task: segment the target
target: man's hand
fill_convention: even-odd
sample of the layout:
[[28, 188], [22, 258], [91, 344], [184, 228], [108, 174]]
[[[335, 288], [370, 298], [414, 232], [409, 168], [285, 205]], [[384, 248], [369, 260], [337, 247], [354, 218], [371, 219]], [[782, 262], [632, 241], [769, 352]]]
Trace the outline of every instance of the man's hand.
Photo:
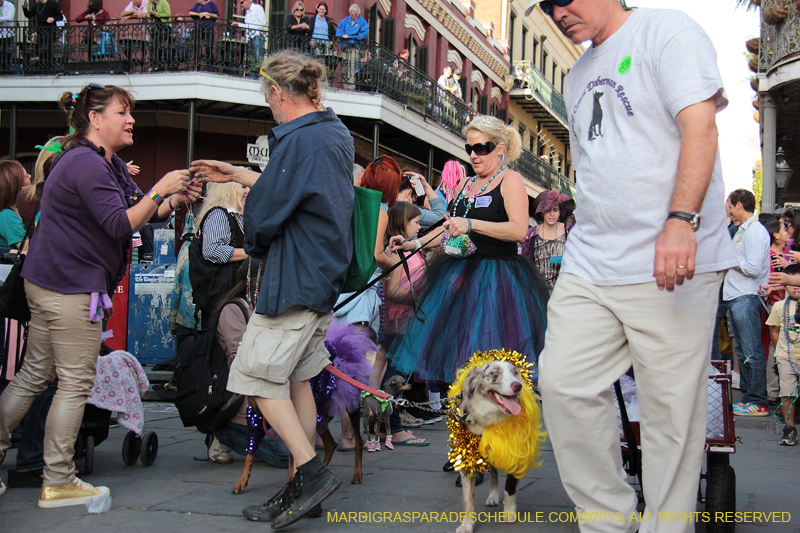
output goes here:
[[189, 170], [195, 177], [202, 182], [210, 182], [225, 183], [235, 181], [234, 175], [236, 170], [234, 166], [227, 163], [214, 160], [198, 160], [193, 162]]
[[656, 242], [654, 269], [654, 275], [659, 290], [673, 291], [676, 285], [682, 285], [685, 280], [690, 280], [694, 276], [697, 245], [697, 240], [690, 224], [685, 221], [677, 219], [668, 219], [665, 224]]

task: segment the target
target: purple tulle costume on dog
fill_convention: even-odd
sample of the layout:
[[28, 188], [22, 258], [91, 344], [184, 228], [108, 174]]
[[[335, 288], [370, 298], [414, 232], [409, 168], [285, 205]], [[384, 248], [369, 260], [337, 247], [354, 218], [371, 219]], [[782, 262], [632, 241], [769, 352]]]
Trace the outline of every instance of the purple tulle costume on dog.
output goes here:
[[[334, 367], [346, 375], [362, 383], [367, 383], [370, 376], [374, 371], [366, 357], [367, 353], [376, 352], [378, 348], [368, 335], [368, 331], [353, 325], [340, 322], [334, 319], [327, 332], [325, 346], [330, 354], [330, 360]], [[350, 384], [338, 379], [325, 369], [319, 374], [309, 380], [317, 409], [317, 432], [321, 435], [327, 428], [327, 422], [335, 416], [344, 416], [357, 408], [360, 403], [360, 390]], [[247, 454], [253, 453], [265, 436], [262, 417], [249, 404], [247, 409], [248, 431], [248, 439]]]

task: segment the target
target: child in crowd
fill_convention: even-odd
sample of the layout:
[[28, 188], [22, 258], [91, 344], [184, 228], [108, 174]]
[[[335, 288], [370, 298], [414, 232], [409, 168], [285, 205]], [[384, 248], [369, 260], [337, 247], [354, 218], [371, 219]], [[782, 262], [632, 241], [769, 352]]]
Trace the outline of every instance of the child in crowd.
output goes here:
[[[800, 299], [800, 284], [786, 284], [787, 297], [774, 305], [766, 324], [770, 326], [771, 334], [776, 347], [775, 353], [780, 379], [781, 415], [786, 423], [778, 443], [782, 445], [794, 446], [798, 439], [797, 431], [795, 427], [793, 403], [798, 399], [798, 375], [800, 371], [800, 328], [795, 319], [795, 313], [798, 299]], [[784, 272], [788, 277], [800, 274], [800, 265], [794, 264], [785, 267]], [[789, 283], [795, 283], [794, 278]]]

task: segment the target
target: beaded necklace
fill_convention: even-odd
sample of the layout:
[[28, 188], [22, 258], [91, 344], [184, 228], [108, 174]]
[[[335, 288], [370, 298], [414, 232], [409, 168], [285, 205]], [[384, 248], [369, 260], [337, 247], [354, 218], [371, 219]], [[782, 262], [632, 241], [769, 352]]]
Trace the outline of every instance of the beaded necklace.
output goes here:
[[787, 297], [784, 306], [784, 334], [787, 345], [787, 357], [789, 360], [790, 365], [794, 373], [800, 375], [800, 373], [793, 364], [790, 352], [790, 345], [798, 343], [800, 340], [800, 333], [796, 333], [794, 339], [791, 338], [790, 331], [790, 326], [796, 325], [794, 317], [789, 311], [791, 298]]
[[[37, 14], [42, 14], [46, 6], [47, 2], [41, 3], [37, 1], [36, 10]], [[42, 8], [40, 9], [39, 7], [41, 4]]]
[[458, 196], [453, 205], [452, 217], [455, 217], [457, 205], [462, 199], [466, 198], [463, 218], [467, 218], [468, 213], [476, 201], [477, 197], [482, 194], [497, 175], [508, 167], [504, 165], [497, 170], [483, 186], [480, 190], [475, 193], [472, 197], [467, 198], [472, 184], [477, 180], [477, 175], [473, 176], [467, 183]]

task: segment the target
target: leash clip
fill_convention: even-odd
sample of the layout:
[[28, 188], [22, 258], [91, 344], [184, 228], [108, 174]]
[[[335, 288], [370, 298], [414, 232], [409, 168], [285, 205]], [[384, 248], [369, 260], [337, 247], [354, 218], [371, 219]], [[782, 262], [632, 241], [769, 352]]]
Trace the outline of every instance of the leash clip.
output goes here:
[[396, 405], [403, 407], [407, 407], [409, 404], [408, 400], [404, 398], [396, 398], [392, 400]]

